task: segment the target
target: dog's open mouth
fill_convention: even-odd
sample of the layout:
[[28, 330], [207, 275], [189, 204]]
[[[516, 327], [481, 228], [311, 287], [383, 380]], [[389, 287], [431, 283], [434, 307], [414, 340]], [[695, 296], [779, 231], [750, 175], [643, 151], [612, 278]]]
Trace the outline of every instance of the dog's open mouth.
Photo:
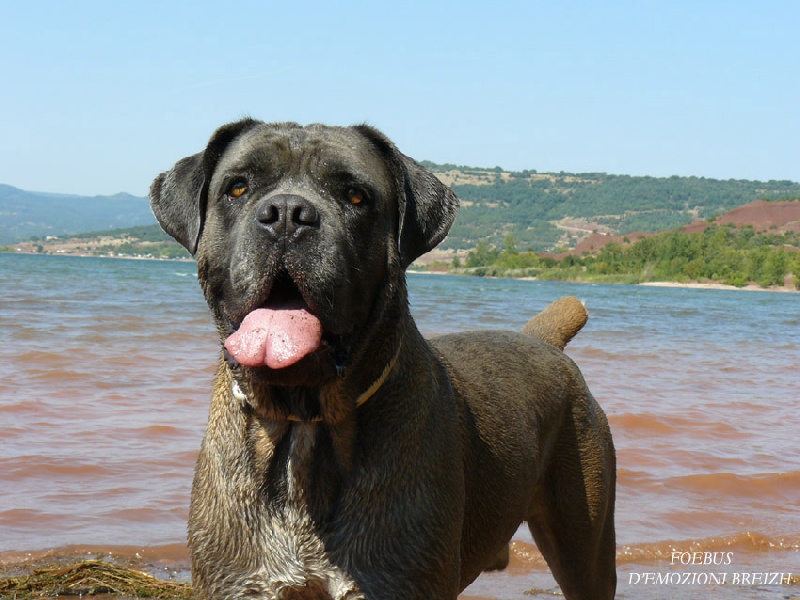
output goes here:
[[296, 285], [288, 275], [279, 275], [273, 284], [267, 303], [246, 315], [238, 329], [226, 339], [224, 344], [229, 353], [239, 364], [250, 367], [268, 367], [272, 369], [281, 369], [292, 365], [318, 350], [323, 344], [321, 322], [310, 310]]

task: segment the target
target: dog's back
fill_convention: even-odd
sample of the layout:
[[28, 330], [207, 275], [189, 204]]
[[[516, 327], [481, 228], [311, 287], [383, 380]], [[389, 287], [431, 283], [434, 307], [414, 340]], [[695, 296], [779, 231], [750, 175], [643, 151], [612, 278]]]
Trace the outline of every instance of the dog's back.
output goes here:
[[[580, 301], [571, 296], [554, 302], [527, 323], [522, 332], [476, 331], [443, 336], [430, 341], [448, 368], [457, 401], [462, 405], [465, 449], [467, 504], [462, 546], [462, 585], [471, 582], [481, 571], [492, 567], [491, 557], [505, 557], [504, 548], [521, 521], [527, 521], [538, 545], [569, 597], [588, 598], [613, 596], [615, 547], [613, 527], [614, 450], [606, 418], [590, 392], [576, 364], [561, 351], [587, 321], [588, 313]], [[572, 564], [598, 565], [593, 573], [566, 573]], [[564, 538], [580, 543], [563, 545]], [[565, 537], [564, 529], [573, 530]]]

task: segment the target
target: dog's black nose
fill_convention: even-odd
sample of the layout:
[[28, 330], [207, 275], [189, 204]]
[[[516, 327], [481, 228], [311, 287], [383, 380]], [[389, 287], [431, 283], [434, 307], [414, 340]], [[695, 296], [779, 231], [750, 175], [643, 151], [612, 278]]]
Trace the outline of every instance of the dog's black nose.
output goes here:
[[302, 196], [291, 194], [279, 194], [266, 199], [257, 211], [256, 217], [259, 225], [275, 238], [285, 235], [290, 236], [305, 228], [316, 227], [319, 223], [319, 213], [311, 202]]

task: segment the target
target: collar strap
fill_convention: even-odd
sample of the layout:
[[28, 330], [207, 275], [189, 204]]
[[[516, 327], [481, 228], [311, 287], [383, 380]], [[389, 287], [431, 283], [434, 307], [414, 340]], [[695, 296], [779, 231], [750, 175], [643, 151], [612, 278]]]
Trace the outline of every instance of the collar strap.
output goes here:
[[[380, 376], [371, 384], [369, 388], [357, 397], [355, 403], [355, 407], [358, 408], [364, 404], [379, 390], [386, 381], [396, 365], [399, 359], [402, 348], [402, 339], [393, 357], [384, 369]], [[238, 401], [243, 402], [247, 401], [247, 397], [241, 389], [237, 381], [234, 379], [232, 385], [232, 394]], [[303, 419], [296, 415], [292, 414], [287, 416], [287, 421], [300, 422], [318, 422], [322, 421], [322, 417], [318, 416], [311, 419]]]
[[396, 351], [393, 357], [384, 369], [381, 375], [373, 382], [371, 386], [356, 399], [355, 406], [360, 407], [370, 399], [382, 386], [385, 382], [397, 363], [402, 349], [403, 342], [402, 337]]

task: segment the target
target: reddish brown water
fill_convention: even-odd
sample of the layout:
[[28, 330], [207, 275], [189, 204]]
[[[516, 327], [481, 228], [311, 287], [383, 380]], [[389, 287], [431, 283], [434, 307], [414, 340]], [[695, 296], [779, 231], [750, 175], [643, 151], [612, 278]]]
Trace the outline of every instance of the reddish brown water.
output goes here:
[[[800, 295], [642, 288], [631, 286], [585, 286], [411, 276], [412, 306], [421, 329], [431, 334], [478, 327], [520, 328], [531, 314], [562, 294], [575, 294], [588, 303], [591, 322], [568, 348], [609, 417], [619, 458], [617, 525], [620, 598], [800, 598], [800, 587], [740, 576], [766, 572], [800, 574], [800, 445], [798, 409]], [[143, 563], [164, 574], [187, 577], [185, 530], [193, 464], [203, 435], [218, 344], [190, 264], [0, 255], [0, 562], [10, 564], [43, 555], [91, 555], [113, 553]], [[463, 598], [506, 598], [551, 597], [556, 587], [525, 528], [520, 529], [514, 541], [512, 566], [504, 573], [483, 574], [464, 594]], [[668, 574], [704, 573], [707, 578], [691, 583], [643, 584], [645, 572]], [[672, 552], [708, 552], [727, 564], [689, 565], [673, 560]], [[707, 583], [708, 574], [728, 573], [726, 581]]]

